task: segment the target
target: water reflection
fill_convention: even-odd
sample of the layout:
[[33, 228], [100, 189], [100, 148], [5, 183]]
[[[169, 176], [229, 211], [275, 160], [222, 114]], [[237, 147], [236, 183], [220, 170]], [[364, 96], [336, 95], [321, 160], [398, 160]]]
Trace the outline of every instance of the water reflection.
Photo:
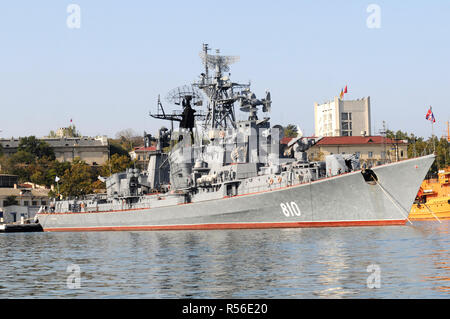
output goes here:
[[[156, 298], [411, 298], [444, 298], [449, 296], [450, 286], [449, 221], [440, 224], [431, 222], [416, 222], [412, 226], [261, 230], [146, 232], [45, 233], [3, 234], [0, 238], [0, 248], [5, 255], [0, 264], [3, 274], [0, 280], [0, 296], [6, 298], [39, 297]], [[80, 265], [81, 289], [68, 289], [67, 284], [67, 267], [71, 264]], [[367, 285], [368, 265], [378, 265], [381, 271], [381, 289], [370, 289]]]

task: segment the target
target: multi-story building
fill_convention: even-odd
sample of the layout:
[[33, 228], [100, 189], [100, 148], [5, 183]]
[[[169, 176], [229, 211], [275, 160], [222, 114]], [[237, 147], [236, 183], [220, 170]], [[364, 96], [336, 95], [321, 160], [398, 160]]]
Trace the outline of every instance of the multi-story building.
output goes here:
[[142, 146], [140, 147], [135, 147], [133, 151], [129, 152], [131, 159], [136, 161], [135, 162], [136, 168], [138, 168], [142, 170], [147, 169], [150, 159], [151, 155], [156, 153], [157, 151], [156, 146]]
[[[56, 160], [61, 162], [68, 161], [73, 161], [77, 157], [91, 165], [102, 165], [109, 159], [109, 144], [106, 136], [94, 137], [96, 138], [88, 137], [52, 137], [40, 138], [39, 140], [44, 141], [51, 146], [55, 154]], [[0, 139], [0, 143], [4, 154], [8, 155], [16, 153], [20, 142], [20, 138], [12, 138], [10, 139]]]
[[307, 150], [308, 158], [311, 160], [324, 160], [326, 155], [339, 154], [357, 154], [362, 162], [372, 165], [383, 164], [381, 163], [399, 161], [407, 158], [407, 149], [408, 143], [404, 140], [396, 140], [379, 136], [344, 136], [340, 137], [324, 137], [318, 140], [311, 148]]
[[[8, 223], [17, 221], [22, 217], [29, 219], [34, 217], [41, 205], [49, 205], [49, 189], [28, 183], [23, 185], [18, 185], [18, 176], [12, 175], [0, 174], [0, 222], [2, 221]], [[16, 202], [11, 204], [11, 200]]]
[[337, 97], [333, 98], [335, 99], [322, 104], [314, 103], [315, 117], [315, 136], [319, 137], [328, 136], [370, 136], [371, 134], [370, 97], [354, 100], [343, 100]]

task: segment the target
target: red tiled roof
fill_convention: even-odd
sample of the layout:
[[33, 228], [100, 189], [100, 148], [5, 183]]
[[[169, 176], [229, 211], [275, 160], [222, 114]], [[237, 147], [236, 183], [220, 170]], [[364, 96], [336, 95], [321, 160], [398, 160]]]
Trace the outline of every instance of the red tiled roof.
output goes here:
[[316, 145], [346, 145], [351, 144], [355, 145], [372, 144], [382, 144], [386, 143], [389, 144], [404, 144], [403, 140], [396, 140], [388, 138], [381, 136], [340, 136], [336, 137], [324, 137], [317, 142]]
[[280, 142], [280, 144], [287, 144], [294, 138], [290, 137], [283, 137]]
[[133, 150], [135, 151], [156, 151], [156, 146], [152, 146], [148, 147], [138, 147]]

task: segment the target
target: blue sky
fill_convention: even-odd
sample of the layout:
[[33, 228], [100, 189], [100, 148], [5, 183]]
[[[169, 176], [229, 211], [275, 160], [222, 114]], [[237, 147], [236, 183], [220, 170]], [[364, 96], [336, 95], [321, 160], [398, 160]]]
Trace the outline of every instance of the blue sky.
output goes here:
[[[73, 1], [55, 0], [25, 1], [18, 0], [0, 2], [0, 137], [36, 135], [44, 136], [51, 130], [68, 125], [71, 118], [83, 135], [107, 135], [112, 137], [122, 129], [131, 128], [140, 134], [144, 131], [153, 132], [166, 123], [148, 117], [149, 110], [155, 110], [158, 93], [163, 97], [173, 88], [196, 80], [203, 67], [198, 56], [203, 42], [220, 49], [222, 54], [240, 55], [240, 61], [231, 68], [232, 80], [243, 82], [251, 81], [254, 92], [262, 98], [266, 89], [270, 89], [273, 99], [272, 124], [299, 124], [307, 135], [314, 134], [314, 101], [323, 102], [338, 94], [341, 88], [348, 84], [347, 99], [371, 96], [373, 134], [377, 133], [385, 120], [389, 129], [406, 131], [424, 137], [431, 135], [431, 124], [423, 118], [431, 104], [436, 118], [435, 135], [442, 136], [450, 116], [449, 98], [450, 84], [450, 1], [340, 1], [260, 1], [123, 1], [83, 0]], [[81, 9], [81, 27], [73, 30], [67, 27], [67, 7], [77, 3]], [[367, 7], [373, 3], [380, 7], [380, 29], [367, 28]]]

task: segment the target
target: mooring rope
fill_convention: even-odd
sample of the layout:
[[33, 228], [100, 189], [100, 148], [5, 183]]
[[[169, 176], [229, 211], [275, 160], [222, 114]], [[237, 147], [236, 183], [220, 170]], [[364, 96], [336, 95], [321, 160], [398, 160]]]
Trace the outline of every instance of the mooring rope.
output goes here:
[[432, 211], [426, 204], [423, 204], [433, 216], [434, 217], [440, 222], [438, 223], [442, 223], [440, 220]]
[[412, 225], [414, 225], [413, 224], [408, 217], [409, 212], [405, 212], [407, 213], [406, 217], [403, 213], [402, 209], [404, 210], [404, 208], [401, 208], [399, 206], [394, 200], [395, 200], [391, 195], [387, 193], [387, 192], [381, 184], [374, 178], [373, 179], [383, 192], [388, 198], [399, 210], [404, 218], [406, 218], [408, 222]]

